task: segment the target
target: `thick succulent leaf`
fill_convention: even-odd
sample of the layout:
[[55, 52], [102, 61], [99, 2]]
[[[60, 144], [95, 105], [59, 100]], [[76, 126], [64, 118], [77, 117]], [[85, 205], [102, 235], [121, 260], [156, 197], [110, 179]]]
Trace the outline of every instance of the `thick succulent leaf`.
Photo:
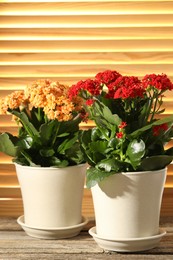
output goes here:
[[86, 184], [87, 188], [90, 188], [94, 186], [98, 183], [103, 180], [107, 177], [111, 175], [113, 173], [107, 173], [109, 172], [102, 171], [96, 168], [92, 167], [91, 166], [88, 170], [87, 168], [86, 177]]
[[106, 141], [98, 141], [94, 142], [91, 142], [89, 145], [89, 149], [94, 152], [104, 153], [102, 154], [104, 154], [106, 149], [108, 145], [108, 142]]
[[118, 144], [118, 139], [114, 137], [115, 138], [111, 138], [108, 143], [108, 147], [112, 147], [112, 148], [116, 149]]
[[71, 133], [79, 131], [79, 123], [81, 122], [82, 118], [79, 116], [78, 116], [73, 119], [68, 121], [64, 121], [62, 124], [60, 121], [60, 125], [58, 133], [59, 135], [65, 133]]
[[96, 125], [102, 130], [103, 128], [105, 132], [108, 132], [108, 128], [110, 131], [112, 127], [112, 124], [109, 123], [106, 119], [101, 117], [102, 116], [95, 116], [94, 118]]
[[92, 142], [91, 141], [92, 129], [88, 129], [90, 130], [80, 132], [79, 137], [79, 139], [80, 143], [84, 150], [88, 148], [88, 144]]
[[143, 159], [139, 168], [139, 170], [146, 171], [153, 170], [157, 170], [165, 168], [166, 166], [170, 164], [173, 159], [173, 156], [165, 155], [160, 155], [156, 156], [153, 156]]
[[105, 105], [99, 101], [97, 100], [94, 104], [95, 108], [96, 106], [96, 111], [99, 111], [100, 116], [105, 119], [106, 119], [106, 121], [113, 125], [116, 124], [118, 126], [121, 122], [121, 120], [118, 115], [113, 115], [110, 109]]
[[68, 166], [68, 164], [69, 164], [67, 160], [61, 160], [58, 158], [53, 156], [52, 158], [51, 156], [49, 162], [50, 166], [55, 167], [62, 168]]
[[166, 118], [161, 119], [153, 122], [152, 123], [141, 128], [135, 131], [129, 135], [130, 138], [134, 138], [138, 136], [142, 133], [152, 128], [153, 126], [160, 125], [167, 123], [172, 123], [173, 121], [173, 115], [170, 116]]
[[70, 149], [66, 150], [65, 154], [66, 158], [67, 156], [69, 160], [75, 162], [76, 164], [80, 164], [80, 163], [84, 162], [84, 157], [82, 152], [81, 152], [79, 143], [75, 143]]
[[44, 157], [50, 157], [54, 155], [55, 153], [55, 151], [53, 149], [49, 148], [45, 148], [40, 150], [40, 155]]
[[129, 158], [132, 166], [135, 170], [136, 168], [140, 163], [142, 157], [144, 156], [145, 152], [145, 142], [144, 144], [143, 140], [139, 140], [139, 141], [135, 139], [131, 142], [130, 143], [128, 146], [126, 154]]
[[121, 164], [123, 164], [114, 158], [109, 158], [111, 159], [105, 159], [101, 161], [98, 164], [97, 162], [96, 168], [100, 170], [103, 170], [107, 172], [112, 172], [110, 171], [119, 172], [121, 169]]
[[60, 126], [60, 123], [56, 120], [52, 120], [54, 121], [51, 121], [42, 125], [40, 128], [40, 136], [43, 144], [45, 145], [49, 143], [51, 145], [53, 141], [54, 139], [55, 141], [56, 131], [57, 133]]
[[7, 133], [2, 133], [0, 136], [0, 151], [10, 156], [15, 157], [17, 153], [17, 149], [18, 149], [15, 144], [16, 144], [17, 138], [16, 138], [11, 135]]
[[81, 150], [83, 153], [85, 161], [88, 162], [89, 165], [94, 166], [95, 166], [96, 162], [95, 164], [95, 158], [93, 158], [93, 154], [91, 154], [91, 151], [87, 149], [84, 149], [82, 145], [81, 147]]
[[75, 136], [70, 138], [69, 136], [69, 139], [65, 139], [59, 146], [57, 150], [58, 153], [64, 154], [64, 153], [66, 150], [71, 148], [78, 139], [78, 135], [76, 134]]
[[29, 136], [25, 136], [27, 137], [21, 138], [21, 140], [19, 140], [17, 144], [20, 148], [21, 149], [30, 149], [32, 147], [33, 143], [33, 138]]
[[109, 131], [107, 129], [103, 129], [104, 133], [104, 135], [102, 131], [101, 133], [101, 131], [98, 127], [94, 127], [93, 129], [92, 127], [91, 134], [91, 139], [92, 141], [96, 141], [101, 139], [105, 139], [105, 135], [108, 136], [109, 136]]
[[28, 134], [32, 137], [33, 137], [33, 138], [37, 136], [39, 137], [39, 133], [34, 126], [29, 120], [27, 116], [24, 112], [18, 112], [14, 110], [10, 111], [10, 113], [11, 113], [19, 118], [20, 118], [21, 122], [22, 122], [23, 126]]
[[[27, 163], [23, 164], [26, 165], [28, 165], [33, 167], [37, 166], [41, 166], [36, 164], [32, 161], [32, 157], [25, 151], [22, 151], [21, 154], [21, 156], [22, 154], [25, 159]], [[19, 164], [22, 164], [23, 160], [23, 158], [19, 159], [18, 157], [18, 161], [22, 163]]]

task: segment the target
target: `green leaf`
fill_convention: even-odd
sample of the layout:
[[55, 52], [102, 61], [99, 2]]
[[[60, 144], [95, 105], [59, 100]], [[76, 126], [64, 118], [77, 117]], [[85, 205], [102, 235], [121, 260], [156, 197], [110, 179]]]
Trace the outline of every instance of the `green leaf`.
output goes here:
[[55, 151], [53, 149], [49, 148], [45, 148], [40, 150], [40, 155], [44, 157], [50, 157], [54, 155], [55, 153]]
[[156, 155], [158, 156], [153, 156], [143, 159], [139, 167], [139, 170], [144, 171], [157, 170], [165, 168], [166, 166], [170, 164], [173, 159], [173, 156], [165, 155]]
[[64, 153], [67, 149], [71, 148], [78, 139], [78, 135], [77, 134], [72, 138], [69, 137], [69, 139], [65, 139], [59, 146], [57, 150], [58, 153], [64, 154]]
[[39, 133], [38, 132], [34, 126], [29, 120], [27, 116], [24, 112], [18, 112], [14, 110], [10, 110], [10, 113], [18, 117], [19, 119], [20, 117], [20, 120], [27, 133], [32, 137], [33, 137], [33, 138], [37, 136], [38, 137], [39, 137]]
[[32, 137], [28, 136], [26, 136], [26, 137], [18, 141], [17, 145], [21, 148], [24, 149], [30, 149], [31, 148], [33, 144], [33, 140]]
[[113, 125], [116, 124], [118, 126], [121, 122], [121, 120], [118, 115], [113, 115], [110, 109], [98, 100], [94, 103], [95, 108], [96, 106], [97, 112], [98, 110], [100, 115], [103, 119], [107, 119], [105, 120]]
[[85, 130], [80, 132], [79, 137], [79, 139], [80, 143], [84, 150], [88, 148], [88, 144], [92, 142], [91, 141], [92, 129], [88, 129], [90, 130]]
[[109, 134], [108, 129], [111, 130], [112, 126], [113, 125], [109, 123], [106, 119], [101, 117], [102, 116], [96, 116], [95, 115], [94, 120], [99, 129], [102, 131], [104, 130], [107, 135], [108, 132]]
[[108, 143], [108, 147], [112, 147], [112, 148], [116, 149], [118, 144], [118, 139], [116, 138], [111, 138]]
[[129, 138], [133, 138], [137, 137], [142, 133], [152, 128], [153, 126], [160, 125], [167, 123], [173, 123], [173, 115], [170, 116], [166, 118], [161, 119], [153, 122], [152, 123], [145, 126], [133, 132], [129, 135]]
[[65, 154], [66, 158], [67, 156], [69, 160], [75, 162], [75, 164], [79, 164], [83, 162], [84, 162], [84, 157], [82, 151], [81, 151], [79, 143], [75, 143], [70, 149], [66, 150]]
[[25, 151], [22, 151], [21, 153], [29, 164], [29, 166], [35, 167], [36, 166], [41, 166], [36, 164], [32, 161], [32, 160], [31, 156]]
[[53, 145], [52, 143], [56, 136], [55, 136], [58, 131], [58, 130], [60, 126], [60, 122], [57, 121], [57, 120], [53, 120], [47, 123], [43, 123], [45, 124], [41, 125], [40, 130], [40, 137], [42, 141], [42, 142], [44, 145], [48, 144]]
[[70, 133], [61, 133], [63, 134], [58, 134], [57, 137], [64, 137], [69, 136]]
[[129, 143], [126, 154], [129, 158], [132, 166], [133, 166], [134, 169], [136, 169], [136, 167], [140, 164], [142, 156], [143, 157], [145, 153], [145, 142], [144, 144], [143, 140], [139, 140], [139, 141], [135, 139], [134, 141], [133, 139], [133, 141]]
[[113, 174], [111, 173], [107, 173], [109, 172], [102, 171], [93, 167], [89, 167], [91, 168], [87, 169], [86, 176], [86, 184], [87, 188], [90, 188], [94, 186], [98, 183], [103, 180], [107, 177]]
[[0, 151], [10, 156], [15, 157], [17, 154], [17, 146], [15, 145], [17, 140], [18, 140], [18, 139], [14, 137], [10, 134], [6, 133], [2, 133], [0, 136]]
[[110, 171], [119, 172], [121, 171], [121, 167], [122, 163], [114, 158], [110, 158], [108, 159], [104, 159], [98, 163], [97, 164], [95, 167], [100, 170], [103, 170], [107, 172], [112, 172]]
[[65, 121], [61, 123], [59, 128], [58, 135], [65, 133], [69, 133], [78, 132], [79, 130], [79, 123], [81, 122], [82, 118], [78, 116], [73, 119], [68, 121]]
[[108, 142], [106, 141], [98, 141], [94, 142], [91, 142], [89, 145], [89, 149], [94, 152], [104, 153], [102, 154], [104, 154], [106, 149], [108, 145]]
[[94, 161], [97, 159], [93, 158], [93, 153], [91, 153], [91, 152], [88, 148], [87, 150], [82, 147], [84, 146], [81, 146], [81, 151], [83, 152], [84, 158], [89, 164], [89, 165], [94, 166], [95, 166], [96, 162]]
[[54, 157], [51, 157], [49, 161], [50, 165], [51, 166], [61, 168], [68, 166], [68, 164], [69, 164], [67, 160], [60, 160], [59, 158], [52, 156]]
[[94, 127], [93, 129], [92, 127], [91, 134], [91, 140], [94, 141], [98, 140], [99, 139], [105, 139], [105, 137], [102, 133], [98, 127]]

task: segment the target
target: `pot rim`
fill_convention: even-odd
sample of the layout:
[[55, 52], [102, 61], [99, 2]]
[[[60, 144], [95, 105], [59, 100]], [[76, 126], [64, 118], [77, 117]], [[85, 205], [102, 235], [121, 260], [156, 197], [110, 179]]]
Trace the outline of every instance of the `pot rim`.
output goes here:
[[49, 167], [33, 166], [28, 166], [19, 164], [14, 162], [13, 164], [19, 168], [22, 168], [35, 170], [42, 169], [43, 171], [45, 170], [52, 169], [50, 170], [67, 169], [67, 168], [70, 169], [68, 168], [82, 167], [86, 165], [86, 163], [84, 163], [77, 165], [62, 167]]
[[132, 172], [123, 172], [115, 173], [115, 174], [130, 175], [139, 175], [146, 174], [144, 175], [148, 174], [152, 174], [150, 173], [154, 174], [158, 174], [160, 172], [166, 172], [167, 171], [167, 167], [164, 168], [156, 170], [141, 171], [138, 171], [134, 172], [136, 171]]

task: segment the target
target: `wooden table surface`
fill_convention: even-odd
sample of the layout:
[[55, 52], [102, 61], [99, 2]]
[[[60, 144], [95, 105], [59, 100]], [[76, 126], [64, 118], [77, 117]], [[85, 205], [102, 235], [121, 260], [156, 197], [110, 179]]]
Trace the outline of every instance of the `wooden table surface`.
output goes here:
[[81, 231], [80, 235], [73, 238], [68, 239], [56, 240], [46, 240], [36, 239], [28, 236], [21, 228], [17, 223], [15, 218], [7, 218], [3, 217], [5, 218], [0, 218], [0, 260], [19, 260], [23, 259], [34, 260], [43, 260], [47, 259], [54, 260], [58, 259], [67, 260], [103, 260], [101, 259], [107, 260], [118, 259], [123, 260], [128, 259], [135, 259], [139, 260], [146, 259], [158, 259], [156, 260], [164, 259], [166, 260], [173, 259], [173, 217], [167, 217], [161, 218], [160, 223], [160, 227], [164, 228], [168, 232], [162, 239], [160, 243], [157, 248], [145, 252], [137, 253], [127, 253], [105, 252], [103, 249], [99, 248], [93, 239], [88, 233], [88, 229], [93, 226], [94, 226], [94, 222], [91, 220], [85, 228]]

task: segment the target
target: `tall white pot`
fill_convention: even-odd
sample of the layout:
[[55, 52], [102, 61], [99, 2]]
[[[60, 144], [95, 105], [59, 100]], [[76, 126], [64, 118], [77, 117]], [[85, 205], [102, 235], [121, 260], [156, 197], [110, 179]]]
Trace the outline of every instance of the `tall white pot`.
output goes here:
[[123, 239], [142, 238], [157, 235], [159, 232], [159, 224], [160, 210], [162, 197], [166, 176], [166, 169], [161, 169], [163, 170], [140, 172], [118, 173], [110, 176], [92, 188], [92, 194], [93, 198], [96, 222], [96, 231], [98, 236], [110, 239]]
[[68, 227], [80, 224], [82, 222], [82, 218], [81, 214], [83, 194], [84, 184], [86, 165], [84, 164], [76, 166], [72, 166], [63, 168], [51, 168], [22, 166], [15, 163], [17, 175], [20, 184], [23, 202], [24, 210], [24, 219], [25, 225], [31, 227], [35, 227], [44, 229], [55, 229], [63, 227]]

